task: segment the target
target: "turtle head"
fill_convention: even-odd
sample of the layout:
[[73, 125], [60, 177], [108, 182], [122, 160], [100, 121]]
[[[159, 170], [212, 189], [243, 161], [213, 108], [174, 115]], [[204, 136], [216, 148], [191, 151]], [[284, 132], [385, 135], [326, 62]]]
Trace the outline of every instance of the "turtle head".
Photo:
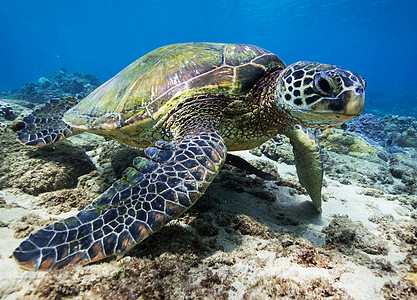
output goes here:
[[289, 66], [283, 70], [278, 78], [278, 83], [275, 97], [278, 102], [279, 107], [283, 108], [287, 111], [301, 124], [308, 127], [325, 128], [336, 127], [355, 116], [359, 116], [363, 110], [365, 95], [365, 89], [366, 83], [364, 79], [358, 75], [354, 73], [336, 66], [311, 62], [298, 62]]

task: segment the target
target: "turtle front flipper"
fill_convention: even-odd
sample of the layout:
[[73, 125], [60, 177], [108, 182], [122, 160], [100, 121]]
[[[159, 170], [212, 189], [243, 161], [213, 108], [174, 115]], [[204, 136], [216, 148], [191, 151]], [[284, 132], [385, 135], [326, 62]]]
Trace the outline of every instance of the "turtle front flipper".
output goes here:
[[136, 158], [133, 163], [133, 167], [126, 169], [121, 179], [117, 180], [111, 187], [77, 215], [51, 225], [31, 235], [14, 251], [13, 256], [22, 267], [27, 269], [44, 270], [62, 267], [69, 264], [82, 264], [100, 260], [111, 255], [121, 255], [191, 207], [204, 192], [218, 172], [225, 160], [226, 154], [226, 148], [223, 140], [215, 130], [207, 130], [185, 135], [180, 139], [169, 142], [158, 141], [155, 148], [148, 148], [144, 151], [149, 158]]
[[306, 128], [299, 125], [287, 126], [280, 132], [290, 138], [290, 142], [293, 147], [294, 158], [297, 172], [301, 185], [306, 189], [316, 208], [320, 213], [322, 209], [321, 191], [323, 178], [323, 169], [321, 151], [318, 139]]
[[18, 141], [28, 146], [33, 146], [38, 147], [54, 143], [72, 135], [73, 135], [73, 129], [63, 121], [63, 115], [68, 109], [77, 104], [78, 101], [72, 97], [50, 100], [50, 102], [35, 110], [30, 114], [24, 118], [25, 128], [18, 132]]

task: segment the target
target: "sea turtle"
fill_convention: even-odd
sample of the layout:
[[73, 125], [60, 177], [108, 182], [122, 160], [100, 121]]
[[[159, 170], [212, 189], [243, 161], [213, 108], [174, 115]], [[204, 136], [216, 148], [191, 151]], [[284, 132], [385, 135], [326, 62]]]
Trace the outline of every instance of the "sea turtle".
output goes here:
[[227, 151], [250, 149], [258, 146], [279, 133], [289, 136], [294, 149], [296, 166], [300, 181], [305, 186], [317, 208], [321, 209], [322, 168], [317, 140], [305, 127], [324, 128], [335, 127], [361, 113], [364, 103], [365, 81], [359, 75], [333, 65], [310, 62], [298, 62], [287, 66], [273, 53], [253, 45], [210, 43], [183, 43], [161, 47], [138, 59], [78, 103], [71, 98], [53, 101], [24, 118], [25, 128], [18, 133], [20, 143], [32, 146], [42, 146], [59, 141], [71, 135], [88, 132], [111, 138], [129, 145], [145, 148], [147, 158], [137, 157], [132, 164], [112, 186], [77, 215], [55, 223], [32, 234], [12, 253], [18, 264], [27, 269], [44, 270], [62, 267], [69, 264], [94, 262], [113, 255], [121, 255], [191, 207], [205, 191], [226, 160]]

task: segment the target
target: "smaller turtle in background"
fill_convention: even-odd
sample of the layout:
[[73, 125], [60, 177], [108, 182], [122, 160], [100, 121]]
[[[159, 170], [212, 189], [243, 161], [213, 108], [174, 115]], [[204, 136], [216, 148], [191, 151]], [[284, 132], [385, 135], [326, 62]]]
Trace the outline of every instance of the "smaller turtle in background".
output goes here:
[[20, 143], [31, 146], [44, 146], [82, 132], [89, 132], [111, 138], [126, 144], [144, 148], [147, 158], [137, 157], [133, 163], [111, 187], [77, 215], [55, 223], [29, 236], [13, 253], [15, 260], [26, 269], [44, 270], [62, 267], [69, 264], [94, 262], [113, 255], [121, 255], [191, 207], [205, 191], [226, 160], [227, 151], [252, 149], [279, 133], [289, 136], [294, 150], [297, 172], [301, 183], [307, 190], [317, 209], [321, 212], [322, 167], [317, 139], [304, 127], [325, 128], [335, 127], [363, 112], [365, 81], [359, 75], [333, 65], [310, 62], [298, 62], [287, 66], [273, 53], [253, 45], [204, 43], [185, 43], [161, 47], [138, 59], [77, 104], [71, 98], [52, 102], [23, 119], [26, 127], [18, 133]]

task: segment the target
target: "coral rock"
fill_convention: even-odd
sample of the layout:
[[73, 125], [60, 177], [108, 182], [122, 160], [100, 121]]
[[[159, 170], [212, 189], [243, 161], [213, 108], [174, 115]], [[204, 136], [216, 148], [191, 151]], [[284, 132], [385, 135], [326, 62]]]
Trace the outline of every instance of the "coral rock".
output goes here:
[[323, 131], [320, 137], [319, 136], [320, 143], [325, 149], [333, 151], [338, 153], [351, 155], [352, 156], [363, 157], [369, 155], [376, 156], [377, 150], [372, 146], [363, 138], [359, 137], [352, 133], [347, 132], [340, 129], [328, 129]]
[[37, 195], [44, 192], [48, 192], [65, 188], [71, 188], [77, 186], [78, 177], [95, 169], [95, 166], [82, 149], [65, 143], [60, 143], [53, 146], [35, 149], [25, 147], [19, 144], [15, 139], [14, 134], [2, 134], [0, 137], [0, 159], [3, 163], [0, 166], [0, 188], [11, 187], [15, 187], [19, 188], [26, 193], [33, 195]]
[[88, 73], [78, 72], [71, 74], [64, 69], [60, 69], [52, 74], [49, 79], [42, 77], [36, 82], [26, 83], [21, 89], [17, 89], [1, 94], [5, 98], [14, 98], [28, 101], [36, 103], [43, 103], [53, 98], [56, 98], [72, 96], [82, 98], [86, 96], [99, 86], [100, 84], [99, 80], [94, 76]]

